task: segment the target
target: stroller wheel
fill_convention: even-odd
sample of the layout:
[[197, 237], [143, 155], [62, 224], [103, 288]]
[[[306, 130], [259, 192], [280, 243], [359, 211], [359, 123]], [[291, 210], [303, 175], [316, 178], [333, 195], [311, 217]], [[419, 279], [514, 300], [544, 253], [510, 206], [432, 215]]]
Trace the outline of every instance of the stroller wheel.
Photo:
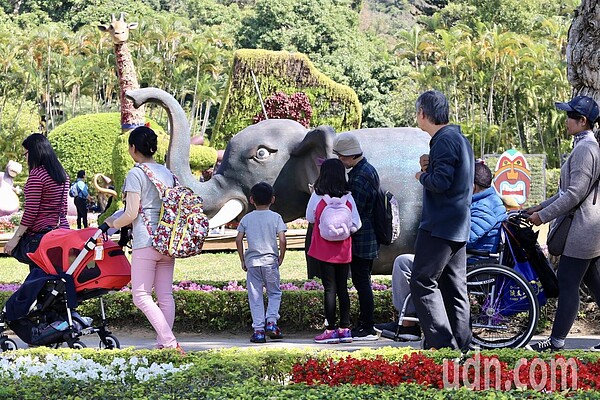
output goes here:
[[102, 349], [106, 349], [110, 350], [115, 349], [120, 349], [120, 344], [117, 338], [113, 335], [108, 335], [104, 338], [101, 338], [101, 340], [99, 344], [99, 348]]
[[6, 338], [0, 343], [0, 347], [3, 352], [7, 351], [16, 350], [18, 349], [16, 342], [11, 339]]
[[76, 341], [72, 343], [71, 348], [76, 349], [83, 349], [87, 347], [83, 342], [80, 341]]

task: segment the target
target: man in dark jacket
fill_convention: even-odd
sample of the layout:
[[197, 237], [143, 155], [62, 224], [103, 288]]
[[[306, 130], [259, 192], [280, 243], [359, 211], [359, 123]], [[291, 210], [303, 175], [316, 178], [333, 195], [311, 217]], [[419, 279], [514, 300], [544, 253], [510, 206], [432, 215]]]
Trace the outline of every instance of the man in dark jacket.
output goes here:
[[333, 145], [333, 151], [347, 168], [351, 168], [348, 177], [349, 186], [362, 222], [362, 227], [352, 235], [352, 250], [351, 273], [353, 283], [358, 293], [360, 310], [358, 326], [352, 329], [353, 340], [358, 341], [377, 340], [380, 336], [374, 328], [374, 301], [371, 283], [371, 276], [373, 261], [378, 255], [379, 245], [376, 238], [374, 227], [374, 210], [376, 196], [380, 183], [378, 173], [363, 155], [362, 149], [358, 140], [352, 133], [346, 132], [337, 136]]
[[[467, 250], [474, 250], [480, 252], [496, 253], [501, 237], [501, 222], [507, 219], [506, 209], [501, 199], [492, 185], [492, 172], [481, 160], [475, 164], [474, 191], [470, 208], [471, 222], [470, 234], [467, 244]], [[400, 315], [407, 297], [410, 293], [410, 282], [413, 268], [414, 254], [402, 254], [397, 256], [393, 264], [392, 279], [392, 298], [394, 306]], [[421, 340], [421, 330], [419, 324], [413, 321], [403, 320], [402, 325], [397, 331], [399, 340], [412, 341]], [[398, 326], [398, 321], [374, 325], [378, 329], [395, 333]], [[417, 317], [412, 300], [406, 306], [405, 317]], [[473, 256], [473, 262], [481, 257]], [[382, 335], [387, 335], [386, 331]]]
[[415, 245], [415, 257], [410, 287], [415, 307], [425, 338], [424, 348], [449, 348], [467, 350], [472, 338], [470, 326], [470, 312], [466, 281], [466, 243], [469, 238], [470, 226], [470, 208], [474, 178], [474, 157], [471, 145], [462, 134], [459, 126], [449, 124], [449, 107], [446, 97], [438, 91], [429, 91], [420, 95], [416, 103], [417, 125], [431, 136], [430, 153], [420, 157], [421, 170], [414, 176], [423, 186], [423, 210]]

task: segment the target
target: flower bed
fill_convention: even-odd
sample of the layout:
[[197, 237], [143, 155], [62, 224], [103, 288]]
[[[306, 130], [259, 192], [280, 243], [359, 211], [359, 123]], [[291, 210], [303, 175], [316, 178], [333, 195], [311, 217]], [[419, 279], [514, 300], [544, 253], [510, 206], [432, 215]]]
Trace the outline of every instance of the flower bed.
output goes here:
[[536, 356], [530, 359], [522, 358], [513, 366], [494, 355], [482, 355], [477, 353], [468, 359], [444, 360], [442, 366], [423, 353], [416, 352], [409, 355], [404, 355], [401, 361], [391, 361], [379, 356], [373, 359], [362, 359], [349, 356], [345, 358], [321, 360], [312, 358], [294, 365], [292, 369], [291, 382], [312, 385], [325, 384], [331, 386], [344, 384], [361, 385], [396, 386], [408, 383], [413, 383], [438, 389], [454, 389], [462, 387], [477, 391], [492, 389], [504, 391], [529, 389], [549, 393], [582, 390], [597, 390], [600, 386], [600, 361], [584, 362], [576, 358], [566, 358], [560, 354], [549, 360], [543, 360]]
[[[597, 374], [600, 363], [597, 356], [578, 352], [567, 352], [561, 356], [546, 355], [541, 358], [518, 350], [507, 350], [481, 353], [479, 360], [480, 364], [468, 365], [468, 360], [461, 366], [452, 361], [459, 353], [448, 351], [432, 351], [414, 352], [408, 348], [386, 348], [375, 350], [362, 350], [351, 353], [323, 350], [250, 349], [242, 350], [238, 348], [210, 351], [192, 352], [183, 357], [171, 350], [135, 350], [130, 349], [109, 351], [35, 348], [0, 354], [0, 398], [115, 399], [119, 398], [182, 399], [260, 398], [279, 399], [373, 398], [382, 399], [471, 399], [574, 398], [599, 399]], [[493, 360], [499, 368], [501, 379], [512, 379], [509, 367], [522, 359], [522, 382], [528, 381], [531, 365], [552, 365], [552, 360], [575, 360], [577, 379], [568, 374], [567, 385], [552, 387], [551, 381], [542, 379], [542, 366], [533, 376], [538, 385], [505, 386], [499, 390], [485, 388], [494, 380], [485, 375], [485, 360]], [[466, 368], [470, 372], [455, 386], [445, 382], [444, 369], [453, 370], [455, 366], [461, 376]], [[476, 379], [477, 367], [484, 378]], [[472, 386], [471, 382], [482, 383]]]

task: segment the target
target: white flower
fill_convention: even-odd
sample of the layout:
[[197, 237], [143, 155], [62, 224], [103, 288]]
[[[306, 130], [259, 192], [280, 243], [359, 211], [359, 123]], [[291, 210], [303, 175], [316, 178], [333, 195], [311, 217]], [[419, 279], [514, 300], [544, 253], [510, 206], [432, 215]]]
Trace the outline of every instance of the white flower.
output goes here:
[[160, 364], [154, 363], [148, 367], [148, 361], [146, 357], [139, 358], [134, 355], [129, 361], [119, 357], [114, 358], [109, 365], [102, 365], [90, 359], [86, 359], [76, 352], [60, 356], [53, 354], [48, 354], [45, 360], [41, 360], [37, 357], [25, 356], [20, 356], [13, 360], [0, 354], [0, 376], [4, 378], [20, 379], [24, 377], [38, 376], [42, 378], [52, 379], [56, 376], [84, 381], [118, 381], [124, 383], [128, 380], [134, 379], [141, 382], [167, 375], [174, 374], [189, 368], [192, 364], [183, 365], [175, 368], [171, 363]]

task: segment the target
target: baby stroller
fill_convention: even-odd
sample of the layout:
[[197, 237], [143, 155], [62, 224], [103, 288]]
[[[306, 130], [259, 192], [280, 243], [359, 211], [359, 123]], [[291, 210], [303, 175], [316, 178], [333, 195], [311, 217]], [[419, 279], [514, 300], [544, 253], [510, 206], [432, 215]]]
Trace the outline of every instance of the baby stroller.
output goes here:
[[[9, 298], [0, 316], [0, 349], [4, 351], [16, 349], [16, 343], [5, 334], [5, 323], [22, 340], [30, 345], [57, 347], [65, 343], [71, 348], [85, 348], [85, 344], [78, 339], [82, 336], [97, 333], [100, 339], [100, 348], [112, 349], [120, 347], [119, 341], [107, 328], [102, 296], [112, 290], [119, 290], [130, 282], [130, 264], [121, 247], [112, 241], [105, 235], [109, 225], [103, 224], [98, 228], [88, 228], [80, 230], [57, 229], [44, 235], [37, 250], [29, 255], [32, 260], [39, 268], [35, 268], [28, 276], [21, 287]], [[99, 297], [101, 316], [101, 324], [93, 327], [91, 318], [81, 316], [75, 309], [80, 301]], [[102, 260], [96, 260], [95, 251], [97, 239], [104, 235]]]

